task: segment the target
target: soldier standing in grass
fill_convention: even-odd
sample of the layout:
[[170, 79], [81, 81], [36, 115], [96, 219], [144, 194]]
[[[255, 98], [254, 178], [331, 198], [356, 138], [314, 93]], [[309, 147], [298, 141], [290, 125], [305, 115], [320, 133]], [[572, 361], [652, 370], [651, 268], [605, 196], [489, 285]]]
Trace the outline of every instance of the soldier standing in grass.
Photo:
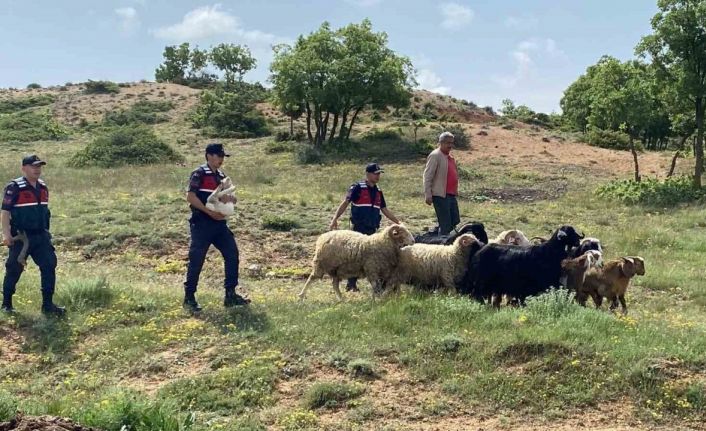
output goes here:
[[[343, 214], [350, 203], [351, 207], [351, 222], [354, 231], [368, 235], [372, 235], [378, 230], [381, 220], [381, 213], [394, 223], [399, 224], [399, 219], [387, 208], [383, 193], [377, 186], [383, 169], [376, 163], [371, 163], [366, 166], [366, 178], [351, 185], [345, 198], [339, 206], [330, 224], [329, 229], [334, 230], [338, 228], [338, 219]], [[357, 278], [350, 278], [347, 282], [346, 291], [358, 291], [357, 284]]]
[[[202, 311], [195, 297], [198, 281], [209, 246], [214, 245], [221, 253], [224, 260], [225, 272], [224, 289], [225, 287], [224, 306], [229, 307], [247, 304], [251, 301], [234, 292], [238, 285], [239, 253], [233, 232], [228, 228], [224, 214], [208, 209], [205, 205], [209, 196], [226, 176], [220, 169], [226, 157], [230, 157], [225, 152], [222, 144], [213, 143], [206, 146], [206, 163], [192, 172], [187, 193], [187, 200], [192, 211], [190, 222], [191, 241], [189, 251], [189, 260], [184, 288], [185, 290], [184, 307], [193, 312]], [[237, 202], [234, 196], [225, 196], [220, 199], [224, 202]]]
[[41, 310], [45, 315], [65, 315], [65, 309], [54, 304], [53, 299], [55, 288], [57, 259], [49, 231], [51, 214], [48, 205], [49, 194], [47, 186], [40, 177], [45, 163], [35, 154], [22, 159], [22, 168], [23, 176], [15, 179], [8, 184], [4, 191], [0, 216], [2, 228], [2, 243], [10, 248], [9, 255], [5, 265], [6, 271], [3, 282], [3, 294], [2, 311], [11, 313], [15, 311], [12, 300], [17, 284], [24, 269], [26, 256], [30, 256], [39, 267], [41, 276], [42, 305]]
[[423, 175], [423, 185], [425, 196], [425, 202], [428, 206], [433, 204], [439, 226], [439, 235], [447, 235], [454, 230], [460, 221], [459, 207], [456, 197], [458, 193], [458, 178], [456, 161], [450, 154], [454, 144], [455, 138], [451, 132], [442, 132], [438, 139], [438, 148], [429, 153]]

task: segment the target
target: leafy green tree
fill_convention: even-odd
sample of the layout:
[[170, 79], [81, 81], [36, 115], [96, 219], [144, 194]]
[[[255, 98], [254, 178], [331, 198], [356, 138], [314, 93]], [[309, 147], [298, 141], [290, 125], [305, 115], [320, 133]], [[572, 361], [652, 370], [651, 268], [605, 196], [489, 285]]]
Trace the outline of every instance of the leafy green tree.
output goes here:
[[223, 72], [226, 83], [229, 85], [242, 80], [244, 74], [256, 67], [256, 61], [252, 56], [248, 47], [239, 45], [222, 43], [211, 49], [210, 56], [211, 61], [215, 67]]
[[399, 107], [408, 106], [411, 95], [410, 89], [414, 82], [411, 62], [405, 57], [399, 56], [387, 47], [387, 34], [373, 32], [371, 21], [365, 20], [360, 24], [352, 24], [334, 31], [326, 21], [314, 32], [306, 36], [300, 36], [293, 46], [281, 45], [275, 47], [275, 56], [270, 68], [272, 73], [270, 79], [273, 84], [273, 96], [280, 107], [303, 105], [307, 123], [307, 132], [310, 142], [319, 147], [327, 138], [330, 143], [338, 136], [339, 141], [348, 139], [360, 112], [367, 107], [382, 109], [388, 106]]
[[155, 78], [157, 82], [169, 82], [179, 84], [185, 84], [186, 80], [187, 70], [190, 64], [191, 56], [189, 43], [183, 43], [178, 46], [167, 46], [163, 52], [164, 62], [155, 70]]
[[652, 19], [651, 23], [654, 33], [643, 38], [635, 50], [642, 56], [650, 56], [660, 72], [663, 79], [673, 85], [680, 96], [690, 101], [694, 112], [696, 131], [694, 185], [700, 188], [702, 184], [704, 153], [703, 147], [705, 106], [706, 100], [706, 0], [658, 0], [657, 4], [659, 11]]

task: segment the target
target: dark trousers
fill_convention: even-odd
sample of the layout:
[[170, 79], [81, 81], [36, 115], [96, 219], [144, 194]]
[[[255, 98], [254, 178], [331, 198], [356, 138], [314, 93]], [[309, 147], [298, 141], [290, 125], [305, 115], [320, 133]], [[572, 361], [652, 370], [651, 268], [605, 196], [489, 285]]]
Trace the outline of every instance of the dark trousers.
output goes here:
[[460, 222], [460, 217], [457, 199], [455, 195], [448, 195], [445, 197], [433, 196], [433, 204], [439, 225], [439, 235], [448, 235]]
[[[57, 259], [55, 251], [51, 241], [51, 235], [47, 230], [35, 233], [27, 233], [29, 244], [27, 252], [27, 256], [32, 258], [35, 263], [39, 267], [41, 276], [41, 291], [46, 294], [53, 294], [55, 289]], [[16, 285], [19, 280], [24, 269], [25, 268], [16, 261], [24, 245], [21, 241], [15, 241], [10, 248], [9, 255], [5, 264], [6, 271], [3, 282], [3, 295], [8, 296], [12, 296], [16, 290]]]
[[239, 253], [234, 235], [225, 223], [207, 220], [202, 220], [190, 223], [191, 239], [189, 251], [189, 260], [184, 288], [186, 294], [192, 294], [196, 292], [200, 274], [203, 266], [208, 249], [212, 245], [218, 249], [223, 256], [225, 275], [224, 286], [225, 290], [234, 290], [238, 284], [239, 260]]
[[[354, 231], [362, 233], [366, 235], [371, 235], [377, 232], [377, 228], [373, 228], [361, 227], [353, 225], [353, 229]], [[349, 278], [347, 281], [347, 287], [348, 289], [357, 287], [357, 278]]]

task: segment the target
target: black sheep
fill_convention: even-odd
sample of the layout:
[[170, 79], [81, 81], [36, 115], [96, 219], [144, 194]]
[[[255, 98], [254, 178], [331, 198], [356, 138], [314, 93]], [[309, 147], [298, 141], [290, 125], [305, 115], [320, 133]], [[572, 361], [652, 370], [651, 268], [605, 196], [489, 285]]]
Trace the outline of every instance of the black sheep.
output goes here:
[[475, 298], [482, 302], [483, 298], [496, 297], [494, 306], [499, 306], [499, 301], [503, 295], [508, 295], [518, 300], [523, 305], [526, 298], [544, 292], [552, 286], [558, 287], [560, 283], [561, 269], [561, 261], [567, 257], [572, 247], [578, 247], [583, 236], [578, 234], [573, 227], [568, 225], [558, 228], [547, 242], [526, 247], [498, 244], [491, 244], [487, 245], [474, 255], [469, 266], [469, 274], [464, 280], [467, 284], [459, 289], [464, 293], [472, 293]]
[[433, 244], [440, 245], [451, 245], [458, 236], [468, 233], [473, 234], [478, 240], [484, 244], [488, 244], [488, 237], [483, 224], [478, 222], [472, 222], [463, 225], [454, 232], [448, 235], [439, 235], [435, 232], [427, 232], [423, 234], [415, 236], [415, 243]]

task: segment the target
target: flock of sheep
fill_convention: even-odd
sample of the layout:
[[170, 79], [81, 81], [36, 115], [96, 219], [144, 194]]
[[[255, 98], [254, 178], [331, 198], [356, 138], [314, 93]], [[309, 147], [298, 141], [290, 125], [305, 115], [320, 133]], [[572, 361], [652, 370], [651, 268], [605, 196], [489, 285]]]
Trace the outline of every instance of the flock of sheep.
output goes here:
[[341, 230], [326, 232], [317, 239], [311, 274], [299, 295], [302, 301], [312, 281], [327, 274], [332, 278], [333, 289], [339, 300], [343, 300], [339, 287], [340, 280], [353, 277], [366, 278], [372, 285], [374, 297], [386, 291], [394, 292], [404, 283], [428, 289], [442, 287], [499, 307], [504, 297], [511, 303], [523, 305], [527, 297], [540, 294], [553, 287], [563, 287], [575, 292], [576, 300], [583, 306], [590, 295], [598, 309], [605, 298], [611, 301], [611, 310], [617, 308], [619, 301], [623, 313], [627, 313], [625, 294], [632, 276], [645, 274], [644, 260], [636, 255], [603, 262], [601, 242], [595, 238], [585, 238], [571, 226], [561, 226], [547, 239], [536, 237], [529, 240], [520, 230], [507, 230], [490, 241], [482, 223], [471, 223], [463, 226], [450, 236], [441, 236], [430, 233], [413, 236], [404, 225], [392, 225], [370, 236], [353, 231]]

